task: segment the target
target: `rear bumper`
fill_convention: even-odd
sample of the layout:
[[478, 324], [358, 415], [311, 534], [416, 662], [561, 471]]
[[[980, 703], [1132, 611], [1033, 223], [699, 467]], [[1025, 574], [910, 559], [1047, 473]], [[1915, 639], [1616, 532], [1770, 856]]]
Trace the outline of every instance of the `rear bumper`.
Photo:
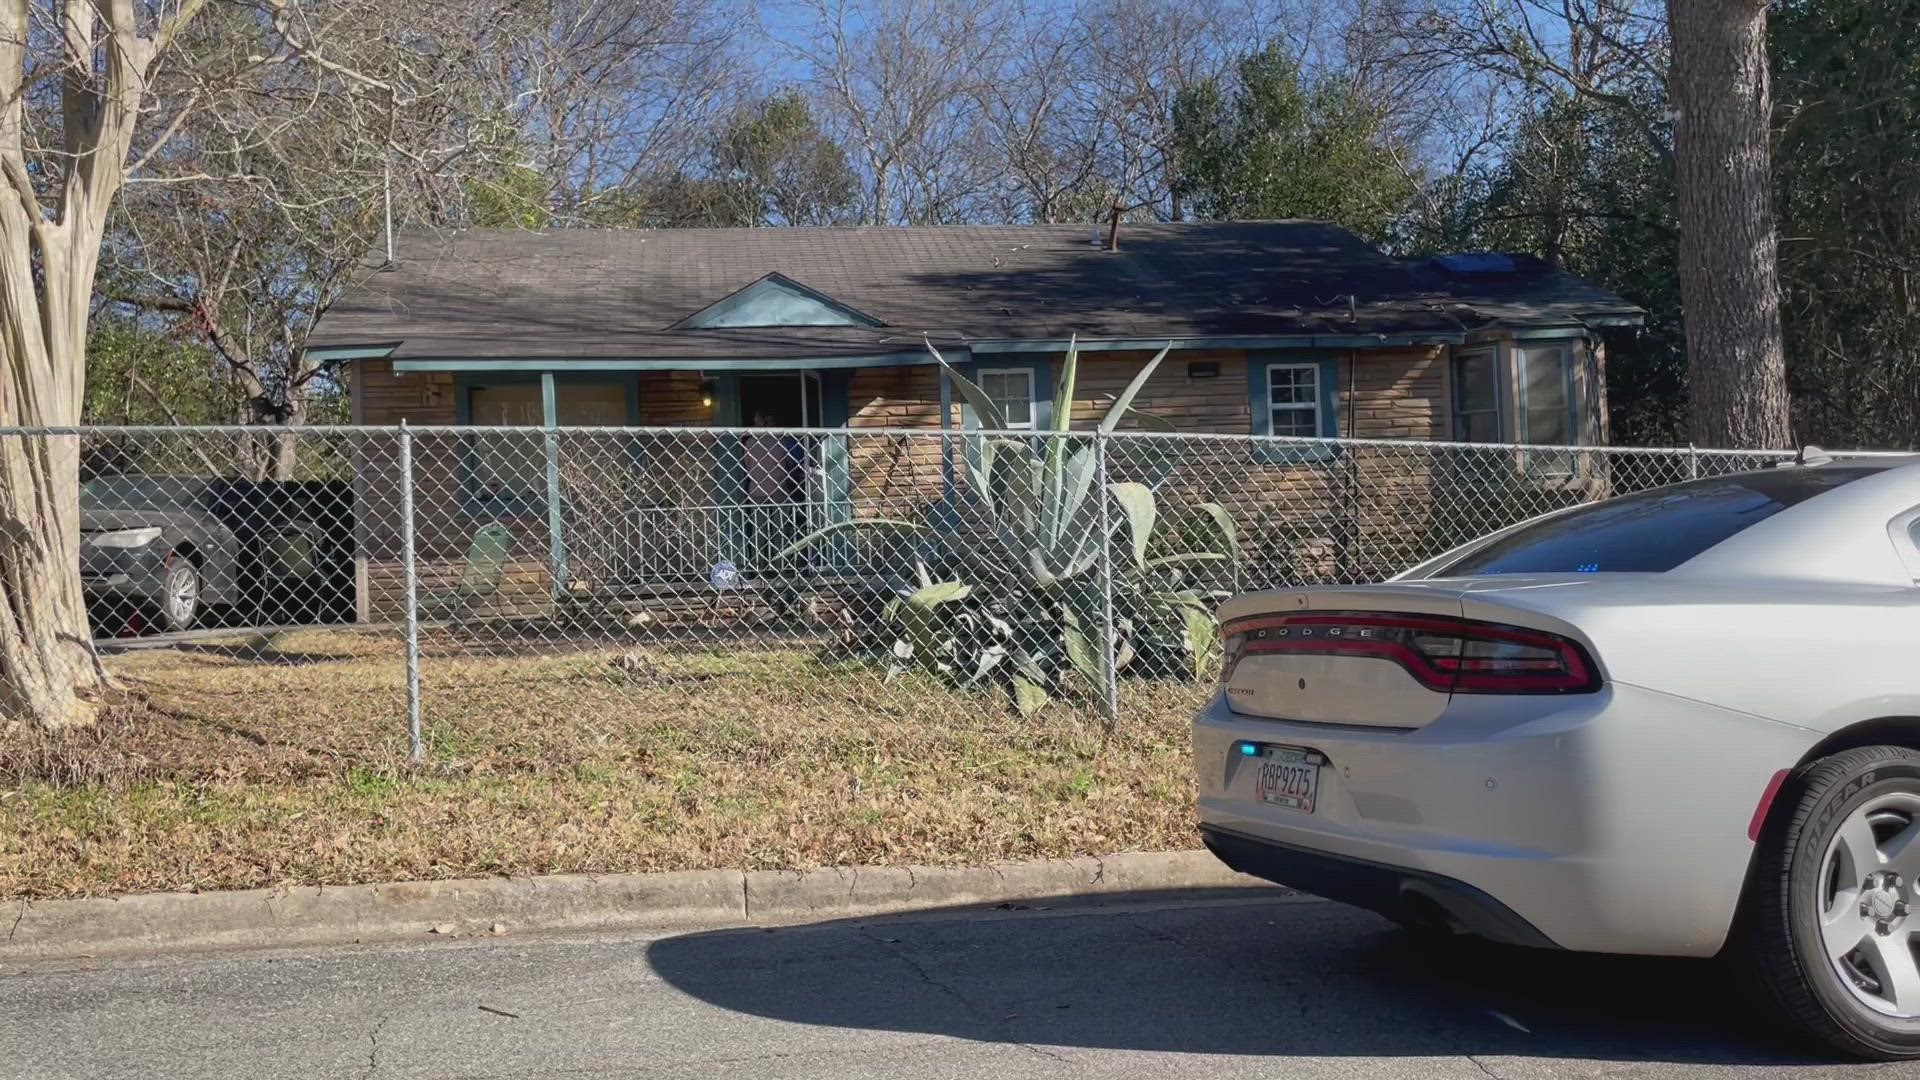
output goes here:
[[[1505, 940], [1528, 937], [1523, 925], [1551, 944], [1571, 950], [1687, 956], [1713, 955], [1725, 941], [1753, 851], [1746, 829], [1774, 772], [1795, 762], [1817, 739], [1809, 731], [1621, 684], [1609, 684], [1598, 693], [1552, 698], [1458, 695], [1434, 722], [1413, 731], [1262, 719], [1233, 713], [1219, 695], [1196, 719], [1194, 733], [1200, 823], [1210, 836], [1237, 836], [1269, 846], [1254, 873], [1296, 888], [1398, 914], [1401, 904], [1467, 898], [1453, 922]], [[1258, 767], [1232, 749], [1240, 741], [1315, 749], [1325, 756], [1314, 813], [1265, 804], [1256, 791]]]
[[1505, 944], [1550, 948], [1558, 947], [1549, 938], [1504, 904], [1475, 887], [1444, 876], [1289, 846], [1221, 829], [1202, 826], [1203, 842], [1222, 862], [1235, 871], [1282, 884], [1312, 883], [1298, 886], [1325, 898], [1372, 910], [1403, 923], [1443, 926]]

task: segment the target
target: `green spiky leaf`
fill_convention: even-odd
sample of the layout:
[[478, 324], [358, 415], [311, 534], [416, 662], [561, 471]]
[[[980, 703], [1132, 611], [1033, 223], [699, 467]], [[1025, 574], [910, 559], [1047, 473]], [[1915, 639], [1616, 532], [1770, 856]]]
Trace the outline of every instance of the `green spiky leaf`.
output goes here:
[[1069, 605], [1065, 610], [1065, 627], [1063, 633], [1063, 641], [1070, 664], [1082, 679], [1086, 680], [1089, 686], [1097, 689], [1105, 686], [1105, 667], [1103, 649], [1096, 643], [1094, 634], [1082, 627], [1080, 618]]
[[1038, 683], [1030, 680], [1023, 675], [1016, 674], [1011, 680], [1016, 709], [1021, 717], [1032, 717], [1045, 708], [1049, 701], [1049, 693]]
[[781, 558], [792, 557], [825, 539], [838, 533], [864, 529], [870, 529], [933, 532], [929, 527], [921, 523], [893, 519], [869, 518], [835, 523], [817, 530], [801, 538], [780, 551], [776, 557]]
[[1122, 420], [1139, 392], [1170, 351], [1172, 343], [1168, 342], [1143, 368], [1130, 382], [1109, 408], [1098, 425], [1099, 430], [1104, 433], [1113, 432]]
[[1153, 491], [1145, 485], [1137, 482], [1120, 482], [1107, 485], [1109, 492], [1122, 509], [1129, 533], [1132, 558], [1137, 569], [1145, 569], [1147, 550], [1152, 538], [1157, 518], [1157, 509]]
[[926, 346], [964, 399], [973, 409], [980, 427], [986, 430], [1005, 430], [1008, 425], [1002, 413], [985, 392], [951, 365], [931, 342], [927, 341]]
[[917, 590], [903, 599], [906, 603], [928, 608], [932, 608], [942, 604], [964, 599], [973, 593], [972, 586], [963, 582], [951, 581], [931, 584]]
[[1195, 679], [1203, 678], [1211, 658], [1218, 631], [1216, 621], [1212, 614], [1196, 607], [1183, 606], [1179, 609], [1183, 621], [1192, 674]]
[[1211, 523], [1220, 542], [1218, 551], [1237, 564], [1239, 549], [1236, 526], [1229, 511], [1220, 502], [1206, 501], [1198, 504], [1197, 508]]

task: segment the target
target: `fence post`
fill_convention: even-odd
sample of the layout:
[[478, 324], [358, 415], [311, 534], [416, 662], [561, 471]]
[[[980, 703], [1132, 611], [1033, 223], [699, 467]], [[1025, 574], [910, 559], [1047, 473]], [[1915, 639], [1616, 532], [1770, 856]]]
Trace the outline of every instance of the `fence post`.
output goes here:
[[541, 375], [543, 410], [546, 513], [549, 532], [549, 554], [552, 597], [557, 601], [568, 595], [571, 575], [568, 566], [565, 519], [561, 488], [556, 388], [553, 373], [547, 372]]
[[403, 419], [398, 428], [398, 447], [405, 602], [404, 610], [406, 691], [411, 761], [419, 763], [424, 755], [421, 721], [418, 633], [418, 592], [414, 519], [414, 485], [411, 431]]
[[1688, 450], [1689, 472], [1689, 479], [1699, 479], [1699, 452], [1697, 447], [1690, 442]]
[[1107, 433], [1097, 429], [1094, 434], [1095, 474], [1094, 490], [1098, 501], [1100, 540], [1098, 552], [1100, 574], [1103, 694], [1103, 712], [1109, 729], [1118, 725], [1117, 635], [1114, 615], [1111, 510], [1108, 486]]

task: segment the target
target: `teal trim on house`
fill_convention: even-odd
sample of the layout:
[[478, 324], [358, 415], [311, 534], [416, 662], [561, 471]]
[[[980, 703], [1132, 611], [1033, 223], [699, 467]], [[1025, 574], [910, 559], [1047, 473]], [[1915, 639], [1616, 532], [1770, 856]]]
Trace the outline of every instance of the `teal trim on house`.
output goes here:
[[558, 431], [558, 408], [555, 375], [544, 372], [540, 377], [544, 434], [546, 509], [549, 536], [550, 578], [552, 592], [556, 599], [566, 592], [568, 581], [564, 520], [565, 509], [561, 488]]
[[325, 347], [307, 349], [304, 354], [307, 359], [320, 363], [327, 363], [384, 358], [391, 355], [398, 347], [398, 343], [384, 345]]
[[[851, 453], [850, 436], [843, 430], [824, 436], [821, 449], [822, 491], [824, 506], [824, 525], [843, 524], [854, 519], [851, 478]], [[842, 370], [821, 373], [822, 415], [820, 421], [827, 429], [845, 429], [850, 421], [849, 374]], [[834, 538], [826, 555], [835, 568], [852, 565], [854, 537], [844, 533]]]
[[[957, 524], [957, 496], [954, 440], [943, 435], [941, 442], [942, 494], [942, 521], [949, 529]], [[940, 427], [943, 432], [951, 431], [954, 389], [951, 377], [946, 367], [941, 367], [938, 378], [939, 392]]]
[[[929, 366], [938, 362], [924, 349], [888, 353], [821, 357], [730, 359], [702, 358], [630, 359], [552, 357], [539, 359], [473, 358], [413, 358], [393, 361], [394, 372], [517, 373], [537, 374], [546, 370], [572, 374], [695, 370], [713, 373], [728, 371], [743, 373], [918, 366]], [[963, 357], [968, 351], [961, 349], [952, 351]]]
[[673, 325], [670, 329], [751, 328], [805, 326], [853, 326], [882, 327], [884, 322], [774, 271]]
[[1502, 333], [1498, 336], [1517, 341], [1530, 341], [1576, 339], [1585, 339], [1592, 336], [1591, 331], [1586, 326], [1567, 326], [1565, 327], [1517, 328]]
[[[1312, 366], [1315, 370], [1317, 398], [1317, 437], [1327, 439], [1339, 438], [1339, 358], [1331, 355], [1308, 356], [1288, 354], [1250, 354], [1247, 359], [1252, 435], [1272, 436], [1271, 370], [1277, 366]], [[1255, 446], [1254, 453], [1259, 460], [1271, 463], [1313, 463], [1328, 460], [1337, 452], [1330, 446], [1262, 443]]]

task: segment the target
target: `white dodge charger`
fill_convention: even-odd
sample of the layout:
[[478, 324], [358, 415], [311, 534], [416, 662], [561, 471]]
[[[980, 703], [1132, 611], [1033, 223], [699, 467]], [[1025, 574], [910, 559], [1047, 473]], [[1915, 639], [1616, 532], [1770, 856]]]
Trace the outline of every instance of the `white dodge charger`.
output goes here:
[[1378, 911], [1398, 921], [1544, 948], [1683, 956], [1736, 953], [1793, 1022], [1853, 1055], [1920, 1058], [1920, 577], [1920, 457], [1819, 462], [1693, 481], [1560, 512], [1490, 535], [1380, 585], [1265, 592], [1234, 598], [1221, 611], [1227, 653], [1220, 692], [1195, 722], [1200, 821], [1208, 846], [1232, 868]]

